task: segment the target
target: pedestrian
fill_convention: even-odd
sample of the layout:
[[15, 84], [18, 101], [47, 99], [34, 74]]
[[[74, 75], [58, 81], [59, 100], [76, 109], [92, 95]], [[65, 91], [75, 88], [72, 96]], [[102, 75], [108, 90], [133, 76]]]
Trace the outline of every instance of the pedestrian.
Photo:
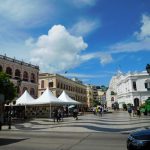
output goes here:
[[138, 106], [137, 111], [137, 115], [140, 119], [141, 115], [140, 108]]
[[55, 108], [53, 111], [53, 120], [55, 123], [56, 118], [58, 123], [58, 110]]
[[136, 116], [137, 111], [135, 106], [134, 105], [132, 109], [133, 111], [133, 117]]
[[129, 105], [128, 110], [129, 115], [131, 118], [132, 110], [131, 105], [130, 107]]
[[73, 111], [73, 115], [74, 119], [78, 120], [78, 110], [76, 105]]
[[103, 108], [100, 104], [99, 110], [99, 114], [102, 118]]

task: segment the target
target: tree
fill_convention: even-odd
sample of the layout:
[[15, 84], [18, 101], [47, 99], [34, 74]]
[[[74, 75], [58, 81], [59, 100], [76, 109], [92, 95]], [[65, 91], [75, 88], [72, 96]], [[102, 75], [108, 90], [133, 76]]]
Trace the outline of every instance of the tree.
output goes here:
[[0, 93], [4, 95], [4, 103], [9, 102], [11, 102], [17, 95], [17, 90], [13, 83], [11, 82], [9, 77], [6, 73], [2, 72], [0, 72]]

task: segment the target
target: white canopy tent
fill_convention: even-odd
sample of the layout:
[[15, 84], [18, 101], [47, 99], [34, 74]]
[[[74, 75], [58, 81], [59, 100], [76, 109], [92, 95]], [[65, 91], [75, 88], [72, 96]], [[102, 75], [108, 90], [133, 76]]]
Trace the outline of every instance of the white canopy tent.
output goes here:
[[58, 98], [54, 96], [52, 92], [47, 88], [42, 95], [33, 102], [32, 100], [33, 104], [32, 102], [33, 105], [37, 105], [52, 104], [63, 104], [63, 102], [61, 102]]
[[49, 105], [50, 109], [50, 119], [51, 117], [51, 106], [54, 105], [63, 105], [64, 103], [60, 101], [57, 97], [55, 97], [51, 91], [50, 91], [48, 87], [41, 96], [34, 101], [31, 101], [33, 102], [29, 104], [36, 105], [47, 105], [45, 104]]
[[58, 97], [59, 100], [65, 104], [70, 105], [78, 105], [82, 103], [79, 102], [74, 100], [67, 95], [65, 91], [61, 92], [63, 93]]
[[16, 102], [15, 106], [19, 106], [17, 105], [22, 106], [31, 105], [31, 102], [32, 104], [35, 100], [28, 92], [26, 89], [25, 91], [16, 101]]

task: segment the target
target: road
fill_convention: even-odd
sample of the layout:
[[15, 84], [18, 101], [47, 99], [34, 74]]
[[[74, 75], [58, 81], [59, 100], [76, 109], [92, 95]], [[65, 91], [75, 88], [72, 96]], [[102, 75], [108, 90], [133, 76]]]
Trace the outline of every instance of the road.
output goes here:
[[126, 150], [126, 142], [127, 134], [113, 133], [114, 134], [106, 133], [74, 133], [68, 132], [70, 133], [56, 132], [37, 132], [33, 131], [31, 132], [27, 131], [25, 132], [17, 131], [3, 132], [2, 130], [0, 137], [0, 149], [3, 150], [31, 150], [29, 149], [36, 150], [84, 150], [82, 149], [91, 150]]
[[4, 126], [0, 134], [0, 150], [31, 150], [29, 149], [36, 150], [52, 150], [50, 149], [57, 150], [79, 150], [83, 149], [90, 150], [126, 150], [126, 140], [129, 133], [133, 131], [150, 127], [150, 116], [142, 116], [141, 118], [135, 117], [130, 118], [127, 112], [114, 112], [109, 114], [105, 114], [101, 117], [90, 114], [79, 116], [79, 120], [74, 120], [72, 117], [66, 118], [65, 117], [63, 122], [55, 123], [50, 119], [37, 118], [29, 121], [16, 123], [12, 125], [12, 130], [8, 130], [8, 127]]

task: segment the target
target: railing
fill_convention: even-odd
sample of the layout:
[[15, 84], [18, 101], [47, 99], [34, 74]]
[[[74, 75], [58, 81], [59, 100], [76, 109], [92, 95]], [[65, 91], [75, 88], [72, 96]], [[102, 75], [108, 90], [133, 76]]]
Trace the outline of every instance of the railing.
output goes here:
[[3, 59], [13, 62], [18, 63], [18, 64], [28, 66], [39, 70], [39, 66], [36, 66], [28, 63], [22, 62], [24, 61], [17, 60], [14, 58], [7, 57], [6, 55], [0, 55], [0, 58]]

